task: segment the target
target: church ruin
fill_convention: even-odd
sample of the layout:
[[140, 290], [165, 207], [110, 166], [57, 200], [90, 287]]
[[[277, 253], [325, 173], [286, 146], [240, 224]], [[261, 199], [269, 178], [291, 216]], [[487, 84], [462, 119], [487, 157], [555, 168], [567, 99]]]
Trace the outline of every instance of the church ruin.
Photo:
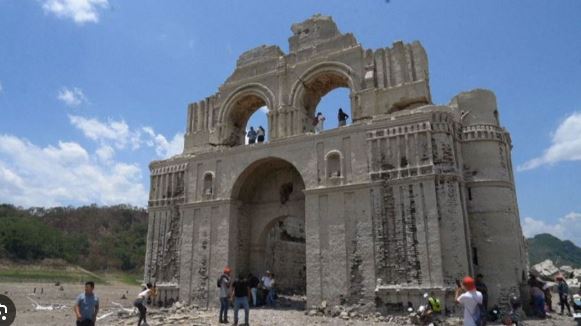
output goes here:
[[[259, 46], [240, 55], [235, 70], [215, 94], [188, 106], [184, 152], [167, 160], [152, 161], [145, 280], [157, 283], [161, 304], [178, 300], [204, 306], [217, 304], [216, 279], [228, 264], [236, 274], [250, 272], [261, 276], [266, 269], [275, 272], [281, 290], [307, 293], [308, 306], [322, 302], [367, 304], [382, 310], [417, 301], [426, 290], [450, 298], [456, 280], [466, 275], [484, 274], [492, 303], [502, 302], [511, 291], [515, 293], [526, 276], [527, 256], [519, 219], [511, 157], [511, 135], [501, 126], [494, 93], [480, 89], [458, 94], [446, 106], [431, 103], [427, 54], [420, 43], [395, 42], [389, 47], [373, 50], [363, 48], [351, 33], [342, 34], [331, 18], [318, 15], [292, 26], [288, 54], [276, 46]], [[319, 102], [324, 95], [338, 87], [349, 88], [352, 124], [315, 134], [311, 123]], [[244, 145], [246, 124], [251, 114], [264, 105], [268, 110], [268, 143]]]

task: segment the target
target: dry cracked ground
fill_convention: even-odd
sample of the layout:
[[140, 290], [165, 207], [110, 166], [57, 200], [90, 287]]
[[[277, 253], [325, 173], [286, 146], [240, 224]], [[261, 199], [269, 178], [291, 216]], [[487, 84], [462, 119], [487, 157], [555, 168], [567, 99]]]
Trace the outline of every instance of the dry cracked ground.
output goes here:
[[[7, 295], [14, 301], [17, 308], [17, 316], [14, 325], [74, 325], [74, 314], [72, 310], [74, 299], [83, 288], [82, 284], [65, 284], [57, 286], [45, 283], [0, 283], [0, 293]], [[336, 317], [320, 316], [298, 308], [297, 302], [282, 305], [276, 309], [251, 309], [250, 314], [250, 325], [287, 325], [291, 326], [320, 325], [412, 325], [406, 316], [350, 316]], [[96, 291], [101, 301], [101, 309], [97, 325], [137, 325], [137, 318], [131, 305], [134, 295], [139, 291], [139, 287], [120, 284], [97, 285]], [[148, 325], [218, 325], [217, 314], [215, 309], [204, 310], [189, 306], [175, 307], [164, 309], [149, 309], [148, 316]], [[556, 315], [546, 320], [527, 320], [526, 325], [534, 326], [541, 325], [572, 326], [576, 325], [570, 317]], [[457, 316], [445, 320], [443, 325], [462, 325], [461, 321]], [[233, 313], [230, 309], [229, 318], [233, 322]], [[243, 311], [239, 317], [243, 320]]]

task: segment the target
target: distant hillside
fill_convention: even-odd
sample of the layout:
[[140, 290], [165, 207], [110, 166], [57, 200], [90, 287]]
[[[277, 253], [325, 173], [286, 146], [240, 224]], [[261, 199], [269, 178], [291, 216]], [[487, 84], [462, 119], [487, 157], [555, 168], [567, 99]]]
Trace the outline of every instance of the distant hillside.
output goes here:
[[556, 266], [570, 265], [577, 268], [581, 268], [581, 248], [578, 247], [570, 241], [563, 241], [549, 234], [539, 234], [532, 238], [527, 239], [530, 264], [533, 265], [548, 259], [552, 260]]
[[140, 272], [143, 268], [147, 230], [147, 213], [145, 209], [123, 205], [99, 207], [95, 205], [80, 207], [31, 208], [25, 209], [6, 204], [0, 204], [0, 259], [8, 259], [15, 262], [33, 262], [48, 259], [63, 259], [68, 262], [92, 271], [123, 271]]

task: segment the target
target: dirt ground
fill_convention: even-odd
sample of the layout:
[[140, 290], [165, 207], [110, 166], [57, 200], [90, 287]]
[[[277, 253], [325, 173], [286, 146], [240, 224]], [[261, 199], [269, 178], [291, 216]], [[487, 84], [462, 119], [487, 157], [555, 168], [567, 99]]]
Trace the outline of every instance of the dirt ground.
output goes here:
[[[13, 300], [17, 309], [16, 319], [13, 325], [41, 325], [45, 326], [54, 325], [75, 325], [75, 318], [72, 310], [76, 296], [83, 291], [84, 284], [64, 284], [57, 286], [47, 283], [0, 283], [0, 293], [5, 294]], [[386, 316], [380, 321], [378, 316], [371, 316], [365, 320], [358, 317], [346, 319], [306, 315], [304, 311], [289, 305], [271, 309], [258, 308], [250, 310], [250, 325], [294, 325], [298, 326], [315, 325], [351, 325], [355, 326], [372, 325], [409, 325], [404, 316]], [[100, 299], [101, 309], [98, 317], [103, 317], [96, 323], [100, 325], [137, 325], [137, 318], [133, 313], [132, 302], [135, 295], [141, 288], [123, 284], [112, 284], [110, 285], [97, 285], [95, 290]], [[218, 312], [214, 309], [204, 310], [187, 307], [178, 308], [174, 307], [162, 309], [149, 308], [148, 319], [149, 325], [219, 325], [217, 318]], [[547, 325], [562, 326], [573, 326], [577, 324], [569, 317], [552, 314], [551, 318], [544, 320], [525, 320], [526, 325], [535, 326]], [[460, 318], [450, 318], [446, 320], [445, 325], [462, 325]], [[229, 320], [233, 323], [233, 313], [230, 309]], [[239, 318], [243, 320], [242, 310]]]

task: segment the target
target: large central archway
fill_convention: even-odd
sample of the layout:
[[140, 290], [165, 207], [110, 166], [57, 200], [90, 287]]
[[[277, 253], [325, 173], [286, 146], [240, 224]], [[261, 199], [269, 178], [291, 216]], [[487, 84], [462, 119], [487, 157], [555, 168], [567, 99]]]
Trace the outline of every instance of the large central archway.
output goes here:
[[274, 273], [278, 289], [282, 292], [305, 293], [306, 287], [305, 207], [304, 182], [300, 174], [292, 164], [284, 160], [276, 158], [268, 158], [253, 163], [244, 171], [236, 182], [233, 189], [232, 199], [239, 201], [237, 216], [236, 264], [235, 271], [242, 274], [252, 273], [259, 276], [263, 275], [268, 270]]

